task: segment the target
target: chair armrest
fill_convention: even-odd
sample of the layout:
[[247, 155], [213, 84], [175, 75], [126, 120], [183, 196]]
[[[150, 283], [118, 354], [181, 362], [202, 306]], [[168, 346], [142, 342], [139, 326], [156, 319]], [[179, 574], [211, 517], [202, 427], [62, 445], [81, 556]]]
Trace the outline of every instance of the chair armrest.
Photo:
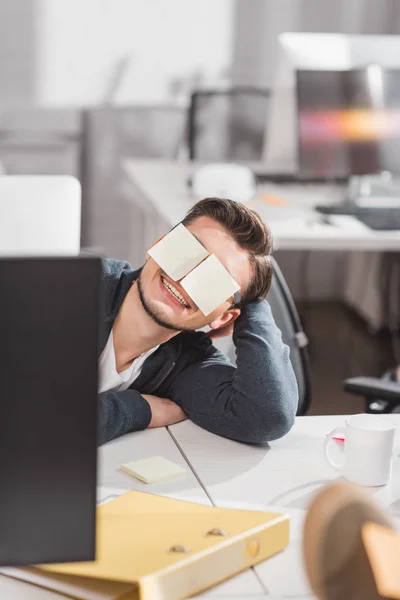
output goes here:
[[361, 395], [366, 398], [371, 399], [369, 398], [384, 400], [392, 404], [400, 404], [400, 384], [396, 382], [386, 380], [378, 378], [368, 377], [357, 377], [345, 380], [343, 384], [343, 389], [346, 391], [356, 395]]

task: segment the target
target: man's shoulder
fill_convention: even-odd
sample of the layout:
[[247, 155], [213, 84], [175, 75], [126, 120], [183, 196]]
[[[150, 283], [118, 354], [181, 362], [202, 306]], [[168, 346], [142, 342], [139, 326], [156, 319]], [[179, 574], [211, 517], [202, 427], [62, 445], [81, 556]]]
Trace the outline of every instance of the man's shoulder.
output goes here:
[[102, 261], [102, 270], [103, 276], [105, 280], [119, 280], [123, 275], [135, 273], [135, 271], [129, 263], [129, 262], [122, 260], [108, 258], [104, 258]]
[[130, 264], [126, 261], [107, 258], [102, 260], [102, 275], [104, 299], [105, 304], [104, 309], [107, 316], [116, 316], [121, 304], [133, 282], [139, 275], [141, 269], [134, 270]]

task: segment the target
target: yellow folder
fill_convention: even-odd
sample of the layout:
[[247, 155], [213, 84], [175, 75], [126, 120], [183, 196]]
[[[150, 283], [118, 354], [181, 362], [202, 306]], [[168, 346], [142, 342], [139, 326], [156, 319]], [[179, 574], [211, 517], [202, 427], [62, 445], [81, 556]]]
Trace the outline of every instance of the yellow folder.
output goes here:
[[[76, 578], [87, 578], [125, 584], [136, 584], [141, 600], [178, 600], [197, 593], [238, 573], [284, 549], [289, 541], [289, 516], [280, 514], [264, 512], [210, 507], [134, 491], [126, 494], [97, 508], [97, 558], [94, 562], [62, 564], [41, 566], [36, 572], [54, 581], [54, 574], [63, 576], [63, 581], [72, 581]], [[125, 588], [113, 598], [134, 598], [137, 590], [133, 585], [131, 593]], [[69, 597], [86, 599], [85, 594], [77, 595]], [[58, 589], [53, 585], [50, 589]]]

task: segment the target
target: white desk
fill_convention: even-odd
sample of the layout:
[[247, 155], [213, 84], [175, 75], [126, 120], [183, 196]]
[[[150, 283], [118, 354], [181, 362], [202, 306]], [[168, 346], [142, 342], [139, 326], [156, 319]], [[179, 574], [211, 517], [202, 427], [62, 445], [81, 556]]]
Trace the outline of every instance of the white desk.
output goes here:
[[[301, 545], [302, 527], [306, 510], [315, 491], [325, 483], [336, 478], [337, 474], [325, 463], [322, 454], [322, 446], [326, 433], [334, 427], [343, 424], [344, 416], [324, 416], [320, 417], [298, 417], [292, 431], [281, 440], [271, 443], [269, 447], [252, 447], [221, 438], [205, 431], [187, 421], [167, 429], [151, 430], [125, 436], [106, 445], [100, 449], [99, 497], [104, 497], [111, 493], [132, 489], [144, 489], [149, 492], [220, 506], [286, 511], [291, 517], [291, 542], [289, 548], [280, 554], [213, 589], [197, 598], [220, 598], [226, 600], [305, 600], [312, 598], [302, 567]], [[185, 466], [189, 472], [186, 478], [169, 483], [147, 486], [119, 472], [119, 464], [123, 461], [149, 456], [160, 454]], [[398, 423], [393, 478], [388, 486], [368, 490], [400, 521], [400, 415], [390, 415]], [[0, 598], [16, 600], [60, 600], [60, 596], [0, 576]]]
[[[218, 437], [199, 428], [189, 421], [171, 427], [170, 431], [213, 503], [218, 506], [260, 509], [270, 508], [287, 512], [291, 517], [291, 543], [287, 550], [255, 568], [256, 573], [269, 593], [285, 598], [300, 596], [304, 598], [311, 597], [302, 566], [301, 547], [302, 528], [306, 510], [317, 489], [337, 477], [337, 473], [330, 468], [323, 458], [322, 449], [325, 434], [335, 427], [344, 424], [344, 416], [323, 416], [319, 417], [297, 417], [295, 426], [288, 435], [266, 447], [252, 447]], [[395, 459], [392, 480], [389, 485], [381, 488], [370, 488], [369, 493], [373, 494], [400, 521], [400, 415], [389, 415], [398, 423], [396, 439]]]
[[[321, 217], [311, 208], [316, 204], [326, 204], [340, 202], [343, 194], [343, 188], [325, 185], [312, 186], [287, 184], [262, 184], [257, 198], [249, 205], [260, 213], [270, 225], [274, 237], [276, 248], [282, 250], [346, 250], [379, 251], [400, 249], [400, 231], [390, 232], [371, 230], [353, 217], [331, 217], [331, 224], [323, 223]], [[136, 202], [152, 223], [145, 222], [145, 245], [150, 244], [169, 227], [179, 222], [195, 202], [187, 183], [194, 167], [190, 163], [135, 159], [123, 161], [123, 168], [132, 189], [125, 194], [126, 201], [133, 196], [132, 201]], [[262, 193], [281, 198], [287, 203], [280, 205], [273, 205], [260, 199]]]
[[[167, 429], [161, 428], [126, 435], [107, 444], [99, 449], [98, 501], [102, 501], [108, 497], [121, 494], [129, 490], [138, 490], [210, 505], [210, 500]], [[185, 468], [188, 474], [183, 478], [168, 482], [148, 486], [120, 471], [119, 466], [123, 463], [155, 455], [160, 455], [179, 464]], [[240, 600], [256, 597], [258, 600], [262, 600], [267, 591], [252, 568], [234, 578], [216, 587], [204, 594], [207, 598], [222, 597], [227, 600], [231, 597]], [[53, 592], [44, 590], [0, 575], [0, 600], [65, 600], [65, 597]]]
[[[98, 483], [99, 489], [98, 500], [104, 498], [110, 489], [114, 489], [123, 491], [134, 490], [143, 491], [186, 500], [203, 504], [210, 504], [211, 502], [187, 464], [183, 456], [166, 428], [159, 428], [139, 432], [120, 437], [99, 448], [99, 462]], [[167, 482], [148, 485], [128, 475], [120, 470], [120, 465], [131, 461], [152, 457], [156, 455], [162, 456], [178, 464], [187, 470], [188, 476]]]

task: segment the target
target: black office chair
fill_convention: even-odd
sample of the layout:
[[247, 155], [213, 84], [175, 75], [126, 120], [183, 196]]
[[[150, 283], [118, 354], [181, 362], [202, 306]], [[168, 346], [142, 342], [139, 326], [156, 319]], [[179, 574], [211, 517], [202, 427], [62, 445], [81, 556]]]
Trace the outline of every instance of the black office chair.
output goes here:
[[285, 279], [280, 269], [275, 260], [273, 261], [274, 273], [270, 290], [267, 297], [269, 303], [276, 323], [282, 333], [282, 337], [285, 343], [289, 346], [291, 361], [297, 380], [299, 395], [298, 415], [305, 415], [308, 411], [311, 400], [311, 378], [308, 348], [308, 339], [302, 328], [299, 316], [292, 296]]
[[125, 106], [115, 109], [116, 134], [118, 138], [120, 156], [132, 158], [137, 157], [141, 158], [168, 159], [172, 160], [176, 159], [184, 138], [186, 122], [186, 111], [182, 106], [168, 105], [155, 105], [151, 106], [143, 105]]
[[343, 389], [352, 394], [365, 397], [365, 412], [374, 414], [395, 413], [400, 413], [400, 394], [399, 367], [386, 372], [381, 378], [369, 377], [357, 377], [346, 379], [343, 384]]
[[[387, 370], [381, 377], [355, 377], [346, 379], [343, 384], [343, 389], [352, 394], [365, 397], [365, 412], [376, 414], [400, 412], [400, 364], [398, 366]], [[398, 308], [400, 304], [400, 268], [399, 257], [397, 253], [387, 253], [381, 265], [381, 289], [386, 293], [383, 293], [383, 311], [386, 316], [392, 336], [393, 355], [397, 356], [398, 335], [399, 323]]]
[[189, 156], [191, 160], [220, 161], [261, 161], [263, 148], [269, 98], [270, 94], [269, 90], [255, 87], [239, 87], [226, 90], [199, 90], [192, 93], [188, 121], [188, 138]]

